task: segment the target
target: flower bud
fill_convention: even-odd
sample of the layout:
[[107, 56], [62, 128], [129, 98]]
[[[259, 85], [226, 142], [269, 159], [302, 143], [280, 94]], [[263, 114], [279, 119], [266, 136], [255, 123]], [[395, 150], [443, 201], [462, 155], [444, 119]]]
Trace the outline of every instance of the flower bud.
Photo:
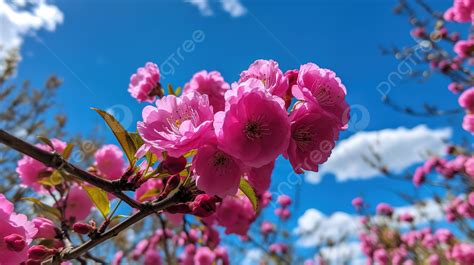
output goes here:
[[174, 175], [180, 173], [181, 171], [185, 169], [187, 162], [186, 158], [183, 156], [177, 158], [169, 156], [166, 159], [159, 164], [158, 171], [162, 173], [166, 173], [172, 175]]
[[207, 194], [200, 194], [198, 195], [197, 195], [191, 207], [192, 207], [192, 213], [197, 216], [200, 217], [207, 217], [213, 214], [216, 210], [216, 198], [212, 197]]
[[94, 230], [92, 226], [88, 224], [78, 222], [73, 225], [73, 231], [79, 234], [84, 234], [82, 235], [88, 234]]
[[42, 261], [33, 259], [28, 259], [25, 263], [25, 265], [41, 265]]
[[11, 235], [4, 237], [4, 241], [8, 249], [12, 251], [19, 252], [23, 250], [26, 246], [26, 242], [24, 237], [20, 235], [16, 234], [11, 234]]
[[42, 245], [34, 245], [36, 246], [32, 246], [28, 251], [28, 258], [35, 260], [43, 260], [50, 255], [54, 254], [55, 252], [55, 250], [54, 249], [50, 249]]

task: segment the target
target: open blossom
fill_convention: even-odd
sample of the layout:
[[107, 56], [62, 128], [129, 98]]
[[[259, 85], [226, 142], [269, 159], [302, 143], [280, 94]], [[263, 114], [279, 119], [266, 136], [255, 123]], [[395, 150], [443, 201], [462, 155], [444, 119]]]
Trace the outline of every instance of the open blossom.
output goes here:
[[219, 224], [225, 228], [225, 233], [228, 234], [234, 233], [238, 235], [244, 236], [246, 235], [252, 221], [254, 220], [255, 216], [253, 208], [248, 198], [244, 196], [240, 197], [234, 197], [228, 196], [223, 199], [217, 210], [217, 220]]
[[377, 214], [383, 215], [390, 216], [393, 214], [393, 209], [389, 204], [383, 203], [379, 203], [376, 208], [376, 209]]
[[283, 194], [283, 195], [278, 196], [277, 200], [278, 204], [279, 204], [283, 207], [288, 207], [291, 203], [292, 202], [291, 198], [287, 195]]
[[340, 125], [334, 116], [321, 109], [315, 102], [305, 102], [296, 106], [290, 114], [291, 132], [290, 144], [284, 156], [288, 158], [296, 173], [301, 173], [305, 170], [314, 171], [318, 171], [318, 166], [326, 161], [329, 157], [337, 139], [339, 138]]
[[225, 107], [225, 100], [224, 95], [226, 91], [230, 89], [230, 85], [226, 82], [219, 72], [215, 71], [208, 72], [206, 71], [201, 71], [193, 75], [192, 79], [184, 86], [183, 93], [196, 92], [207, 95], [209, 99], [209, 103], [213, 108], [213, 112], [223, 111]]
[[257, 194], [262, 194], [269, 189], [271, 182], [271, 176], [274, 168], [275, 162], [273, 161], [268, 164], [259, 168], [251, 168], [247, 174], [246, 173], [246, 177], [249, 182], [254, 189]]
[[34, 219], [33, 218], [32, 222], [38, 230], [37, 235], [36, 233], [35, 238], [41, 238], [52, 239], [56, 237], [58, 229], [54, 223], [50, 220], [42, 217], [38, 217]]
[[[49, 175], [53, 170], [47, 167], [40, 162], [32, 158], [27, 156], [23, 156], [23, 158], [18, 161], [16, 171], [18, 173], [22, 183], [24, 186], [33, 188], [36, 192], [41, 192], [44, 190], [41, 185], [38, 181], [42, 179], [41, 178], [49, 176]], [[63, 152], [67, 145], [66, 143], [61, 141], [57, 139], [51, 139], [51, 142], [56, 152], [61, 153]], [[53, 151], [49, 145], [45, 144], [37, 144], [36, 146], [44, 150], [49, 151]]]
[[466, 111], [470, 113], [474, 113], [474, 87], [471, 87], [463, 92], [460, 96], [458, 100], [460, 106], [466, 109]]
[[472, 22], [473, 22], [474, 12], [474, 1], [470, 0], [454, 0], [453, 5], [453, 6], [448, 9], [444, 14], [444, 19], [448, 21], [454, 21], [459, 23]]
[[283, 99], [286, 97], [289, 86], [288, 78], [283, 74], [278, 65], [278, 63], [272, 60], [257, 60], [250, 65], [249, 69], [244, 71], [241, 73], [239, 83], [244, 82], [252, 78], [260, 80], [268, 91], [273, 95], [279, 96]]
[[124, 174], [126, 169], [125, 166], [124, 155], [120, 148], [115, 145], [111, 144], [109, 145], [105, 145], [96, 151], [94, 155], [95, 161], [95, 165], [98, 171], [99, 175], [111, 180], [115, 180], [119, 178]]
[[70, 190], [68, 195], [67, 200], [65, 215], [68, 220], [73, 219], [76, 221], [80, 221], [85, 219], [89, 214], [93, 205], [85, 190], [84, 190], [78, 186], [73, 186]]
[[159, 86], [160, 76], [160, 72], [157, 65], [148, 61], [145, 66], [138, 69], [136, 73], [132, 75], [130, 79], [130, 83], [128, 89], [129, 93], [140, 102], [153, 102], [158, 94], [159, 96], [161, 89]]
[[159, 254], [157, 251], [150, 249], [149, 250], [145, 252], [145, 255], [143, 264], [146, 265], [160, 265], [162, 264], [160, 255]]
[[220, 150], [215, 145], [207, 145], [198, 149], [198, 151], [193, 160], [193, 165], [196, 175], [196, 184], [199, 189], [210, 195], [216, 195], [223, 198], [227, 195], [235, 195], [238, 189], [242, 172], [239, 162], [231, 156]]
[[231, 92], [226, 93], [226, 97], [229, 101], [229, 108], [224, 112], [220, 112], [216, 113], [214, 126], [218, 138], [219, 148], [234, 157], [243, 162], [245, 166], [258, 168], [268, 164], [276, 159], [288, 146], [290, 130], [289, 121], [284, 106], [283, 100], [267, 93], [264, 89], [261, 81], [254, 79], [250, 79], [242, 83]]
[[138, 131], [145, 143], [141, 148], [146, 148], [153, 152], [159, 156], [165, 151], [172, 157], [179, 157], [191, 150], [200, 146], [204, 141], [212, 136], [212, 130], [213, 112], [206, 95], [201, 95], [197, 93], [187, 93], [177, 97], [173, 95], [166, 96], [161, 99], [156, 101], [156, 107], [152, 106], [148, 106], [144, 108], [142, 113], [143, 121], [138, 123]]
[[308, 63], [300, 67], [298, 78], [297, 85], [293, 86], [292, 89], [293, 95], [299, 100], [301, 100], [316, 103], [325, 111], [335, 116], [339, 122], [341, 127], [345, 127], [349, 120], [349, 107], [345, 99], [346, 93], [346, 89], [334, 72], [328, 69], [319, 68], [316, 64]]
[[470, 40], [461, 40], [456, 43], [454, 47], [454, 50], [457, 55], [461, 58], [466, 58], [471, 56], [474, 50], [474, 40]]
[[360, 210], [362, 207], [364, 203], [363, 199], [361, 197], [357, 197], [353, 199], [352, 202], [353, 207], [357, 209], [355, 210]]
[[0, 194], [0, 264], [19, 264], [27, 260], [28, 252], [28, 245], [30, 244], [38, 230], [32, 222], [28, 221], [26, 216], [22, 214], [18, 214], [13, 211], [14, 209], [13, 204], [5, 198], [4, 194]]
[[464, 116], [462, 126], [463, 129], [474, 134], [474, 114], [468, 114]]
[[216, 257], [215, 253], [210, 249], [207, 247], [199, 247], [197, 250], [193, 260], [195, 265], [212, 265]]

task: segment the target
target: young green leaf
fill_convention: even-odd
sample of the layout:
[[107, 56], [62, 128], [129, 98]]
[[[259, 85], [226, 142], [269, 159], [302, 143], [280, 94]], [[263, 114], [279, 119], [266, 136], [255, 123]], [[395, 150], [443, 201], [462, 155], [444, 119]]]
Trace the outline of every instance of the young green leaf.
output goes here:
[[131, 165], [134, 165], [136, 161], [135, 156], [136, 150], [137, 152], [136, 146], [131, 136], [113, 116], [106, 112], [100, 109], [92, 108], [94, 110], [102, 117], [113, 132], [116, 138], [122, 147]]
[[49, 218], [52, 217], [58, 220], [62, 219], [61, 218], [61, 214], [59, 210], [50, 206], [45, 204], [39, 200], [35, 198], [31, 197], [26, 197], [21, 199], [23, 200], [32, 202], [40, 213], [45, 216]]
[[253, 189], [246, 179], [242, 177], [240, 181], [240, 185], [239, 188], [248, 198], [252, 204], [253, 207], [256, 212], [257, 208], [257, 198], [255, 193]]
[[89, 186], [83, 185], [83, 187], [92, 201], [104, 217], [104, 218], [108, 218], [107, 217], [110, 212], [110, 202], [109, 200], [106, 192], [99, 188], [94, 186]]

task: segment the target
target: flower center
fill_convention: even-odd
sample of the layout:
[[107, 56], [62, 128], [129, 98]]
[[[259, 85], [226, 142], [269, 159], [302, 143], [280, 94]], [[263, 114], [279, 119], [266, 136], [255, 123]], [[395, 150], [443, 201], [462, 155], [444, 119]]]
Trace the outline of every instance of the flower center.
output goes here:
[[292, 136], [293, 138], [296, 142], [299, 148], [303, 149], [312, 143], [313, 138], [314, 136], [312, 132], [307, 128], [299, 128], [294, 132]]
[[225, 165], [227, 163], [228, 159], [228, 158], [224, 153], [218, 152], [214, 154], [213, 165], [216, 167]]
[[253, 140], [259, 139], [263, 136], [267, 134], [268, 134], [268, 130], [264, 124], [258, 120], [249, 120], [245, 125], [244, 129], [244, 133], [248, 139]]

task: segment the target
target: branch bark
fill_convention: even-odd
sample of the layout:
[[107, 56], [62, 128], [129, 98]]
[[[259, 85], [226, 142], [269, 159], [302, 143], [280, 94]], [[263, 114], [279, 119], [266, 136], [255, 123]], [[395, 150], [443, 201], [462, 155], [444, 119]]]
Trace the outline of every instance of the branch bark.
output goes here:
[[73, 176], [74, 176], [83, 181], [100, 188], [114, 195], [125, 202], [133, 208], [138, 209], [142, 209], [144, 206], [126, 195], [118, 186], [114, 185], [114, 183], [108, 180], [100, 178], [88, 172], [81, 169], [65, 160], [62, 156], [57, 153], [51, 153], [41, 149], [16, 137], [1, 129], [0, 130], [0, 142], [20, 152], [37, 160], [50, 167], [58, 170], [62, 170]]

